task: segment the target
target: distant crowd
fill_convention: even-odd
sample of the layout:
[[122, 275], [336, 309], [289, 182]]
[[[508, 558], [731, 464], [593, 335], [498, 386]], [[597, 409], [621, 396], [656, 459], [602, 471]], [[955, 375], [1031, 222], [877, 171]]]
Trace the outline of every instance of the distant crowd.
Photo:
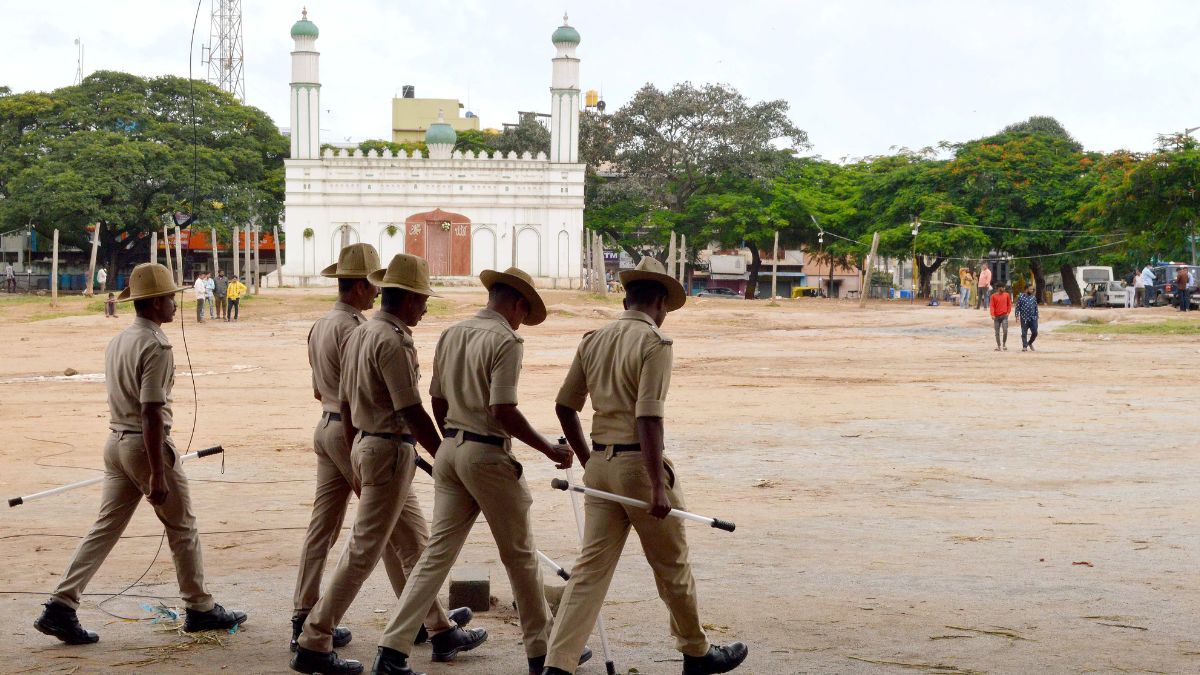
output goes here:
[[198, 274], [193, 285], [194, 298], [196, 302], [197, 322], [202, 324], [205, 319], [205, 308], [210, 320], [238, 321], [240, 313], [240, 300], [247, 294], [247, 286], [239, 280], [238, 276], [226, 277], [223, 271], [219, 270], [215, 276], [205, 271]]

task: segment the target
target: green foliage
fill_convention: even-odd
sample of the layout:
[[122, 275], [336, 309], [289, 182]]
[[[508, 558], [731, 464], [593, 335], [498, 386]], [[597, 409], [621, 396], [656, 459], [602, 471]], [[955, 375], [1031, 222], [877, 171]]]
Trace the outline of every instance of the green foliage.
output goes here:
[[127, 259], [144, 257], [150, 231], [161, 231], [164, 216], [176, 212], [193, 213], [203, 226], [216, 226], [219, 231], [254, 220], [268, 226], [279, 222], [284, 190], [283, 163], [288, 144], [269, 117], [260, 110], [240, 104], [232, 96], [204, 82], [194, 81], [196, 128], [192, 127], [192, 101], [187, 80], [171, 76], [146, 79], [124, 73], [98, 70], [79, 84], [46, 93], [11, 94], [0, 97], [0, 229], [22, 228], [30, 224], [43, 236], [58, 227], [63, 244], [83, 248], [91, 242], [86, 227], [101, 222], [101, 245], [111, 268], [120, 268]]
[[518, 124], [506, 127], [501, 134], [489, 136], [488, 141], [493, 151], [506, 155], [511, 152], [519, 156], [527, 151], [535, 157], [539, 153], [549, 154], [551, 135], [549, 129], [539, 121], [535, 114], [525, 113], [520, 116]]

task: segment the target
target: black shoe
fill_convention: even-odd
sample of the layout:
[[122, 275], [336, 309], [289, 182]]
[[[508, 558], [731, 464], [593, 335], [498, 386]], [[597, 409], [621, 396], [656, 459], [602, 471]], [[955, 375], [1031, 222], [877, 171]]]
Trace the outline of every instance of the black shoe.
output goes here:
[[552, 667], [547, 667], [542, 671], [541, 675], [570, 675], [568, 672], [558, 668]]
[[[546, 657], [544, 654], [543, 656], [528, 658], [529, 671], [530, 675], [544, 675], [548, 673], [551, 675], [557, 675], [566, 672], [560, 669], [552, 667], [543, 669]], [[592, 658], [593, 654], [592, 650], [585, 646], [578, 661], [578, 665], [582, 665]]]
[[744, 661], [748, 654], [748, 648], [742, 642], [736, 642], [726, 646], [711, 645], [708, 653], [702, 657], [695, 657], [684, 655], [683, 675], [705, 675], [729, 672], [737, 667]]
[[392, 649], [380, 646], [372, 668], [372, 675], [425, 675], [422, 673], [416, 673], [407, 665], [407, 655]]
[[340, 659], [335, 651], [325, 653], [308, 650], [299, 646], [289, 663], [291, 669], [304, 674], [327, 675], [358, 675], [364, 671], [361, 661]]
[[[464, 627], [470, 623], [473, 618], [473, 611], [468, 607], [461, 607], [455, 609], [448, 613], [448, 618], [460, 627]], [[420, 645], [428, 641], [429, 635], [426, 626], [422, 624], [413, 644]]]
[[[352, 634], [350, 630], [342, 626], [334, 627], [332, 635], [332, 644], [335, 649], [343, 647], [349, 644], [352, 640]], [[297, 615], [292, 618], [292, 636], [290, 646], [291, 652], [296, 652], [298, 645], [298, 640], [307, 617], [307, 614], [303, 615]]]
[[245, 613], [235, 610], [227, 610], [217, 603], [212, 609], [206, 612], [202, 612], [190, 609], [186, 609], [186, 617], [183, 629], [186, 632], [195, 632], [211, 630], [226, 630], [240, 625], [246, 621], [248, 617]]
[[456, 627], [433, 636], [430, 640], [432, 648], [431, 660], [435, 662], [447, 662], [453, 659], [459, 652], [472, 650], [485, 642], [489, 634], [483, 629], [464, 629], [460, 627]]
[[66, 644], [73, 645], [90, 644], [98, 642], [99, 638], [96, 633], [85, 630], [78, 621], [76, 610], [62, 603], [55, 601], [48, 601], [40, 617], [34, 623], [34, 627], [41, 633], [55, 637]]

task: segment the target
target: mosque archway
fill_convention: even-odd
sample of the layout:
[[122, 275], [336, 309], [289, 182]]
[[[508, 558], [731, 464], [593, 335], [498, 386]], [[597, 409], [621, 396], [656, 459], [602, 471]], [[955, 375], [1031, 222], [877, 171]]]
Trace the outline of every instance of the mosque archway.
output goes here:
[[472, 257], [471, 275], [479, 275], [483, 270], [496, 268], [496, 235], [489, 227], [481, 227], [474, 232], [471, 245]]
[[426, 258], [431, 276], [469, 276], [472, 262], [471, 243], [471, 220], [464, 215], [445, 211], [439, 209], [410, 215], [405, 222], [405, 249], [407, 253]]
[[540, 235], [534, 227], [527, 227], [520, 230], [517, 235], [516, 246], [517, 250], [516, 261], [516, 266], [532, 276], [542, 276], [541, 265], [541, 248]]

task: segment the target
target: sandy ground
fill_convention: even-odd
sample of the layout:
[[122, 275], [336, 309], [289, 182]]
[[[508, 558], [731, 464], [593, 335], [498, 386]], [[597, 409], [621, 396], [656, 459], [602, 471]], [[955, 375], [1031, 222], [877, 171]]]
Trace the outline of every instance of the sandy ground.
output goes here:
[[[691, 525], [688, 538], [704, 616], [714, 642], [746, 641], [752, 649], [744, 673], [965, 673], [1200, 672], [1200, 518], [1197, 447], [1199, 389], [1194, 376], [1200, 345], [1194, 337], [1096, 336], [1053, 332], [1083, 311], [1045, 310], [1038, 353], [992, 351], [989, 319], [973, 309], [807, 300], [770, 307], [761, 302], [707, 300], [690, 303], [664, 326], [677, 345], [666, 440], [691, 509], [738, 522], [734, 534]], [[207, 583], [219, 602], [251, 613], [244, 630], [215, 644], [197, 644], [156, 624], [111, 618], [89, 596], [80, 619], [103, 637], [94, 647], [65, 647], [31, 629], [31, 623], [96, 512], [99, 490], [94, 487], [4, 511], [0, 531], [0, 672], [287, 672], [289, 615], [297, 554], [311, 503], [311, 430], [320, 409], [311, 398], [304, 348], [306, 330], [332, 299], [327, 291], [278, 290], [250, 301], [239, 324], [185, 325], [198, 399], [197, 417], [179, 323], [167, 327], [177, 351], [176, 438], [185, 445], [195, 417], [193, 449], [222, 443], [227, 457], [188, 464], [205, 547]], [[44, 307], [0, 302], [0, 496], [14, 496], [97, 475], [107, 419], [102, 373], [104, 344], [131, 319], [128, 309], [116, 322], [94, 314], [21, 323]], [[604, 610], [619, 671], [675, 674], [682, 668], [639, 545], [629, 542]], [[546, 434], [556, 433], [551, 402], [580, 335], [614, 316], [620, 306], [565, 292], [549, 292], [552, 318], [526, 334], [523, 409]], [[485, 646], [449, 664], [430, 664], [428, 647], [416, 649], [414, 665], [431, 673], [522, 673], [524, 663], [507, 581], [486, 527], [476, 527], [460, 561], [488, 566], [499, 608], [476, 619], [493, 636]], [[577, 541], [567, 498], [547, 485], [559, 471], [523, 445], [517, 449], [532, 489], [539, 547], [565, 564], [573, 561]], [[88, 591], [113, 593], [134, 581], [155, 555], [161, 529], [144, 505]], [[341, 654], [369, 662], [393, 601], [380, 568], [344, 619], [356, 638]], [[440, 330], [482, 304], [482, 291], [458, 289], [415, 332], [425, 370]], [[166, 548], [134, 592], [159, 596], [176, 605], [173, 566]], [[103, 606], [113, 613], [143, 618], [146, 599], [120, 597]], [[1104, 310], [1123, 322], [1169, 318], [1165, 310]], [[433, 503], [430, 481], [419, 475], [415, 486], [428, 514]], [[599, 657], [579, 672], [603, 673]], [[70, 366], [80, 375], [54, 379]]]

